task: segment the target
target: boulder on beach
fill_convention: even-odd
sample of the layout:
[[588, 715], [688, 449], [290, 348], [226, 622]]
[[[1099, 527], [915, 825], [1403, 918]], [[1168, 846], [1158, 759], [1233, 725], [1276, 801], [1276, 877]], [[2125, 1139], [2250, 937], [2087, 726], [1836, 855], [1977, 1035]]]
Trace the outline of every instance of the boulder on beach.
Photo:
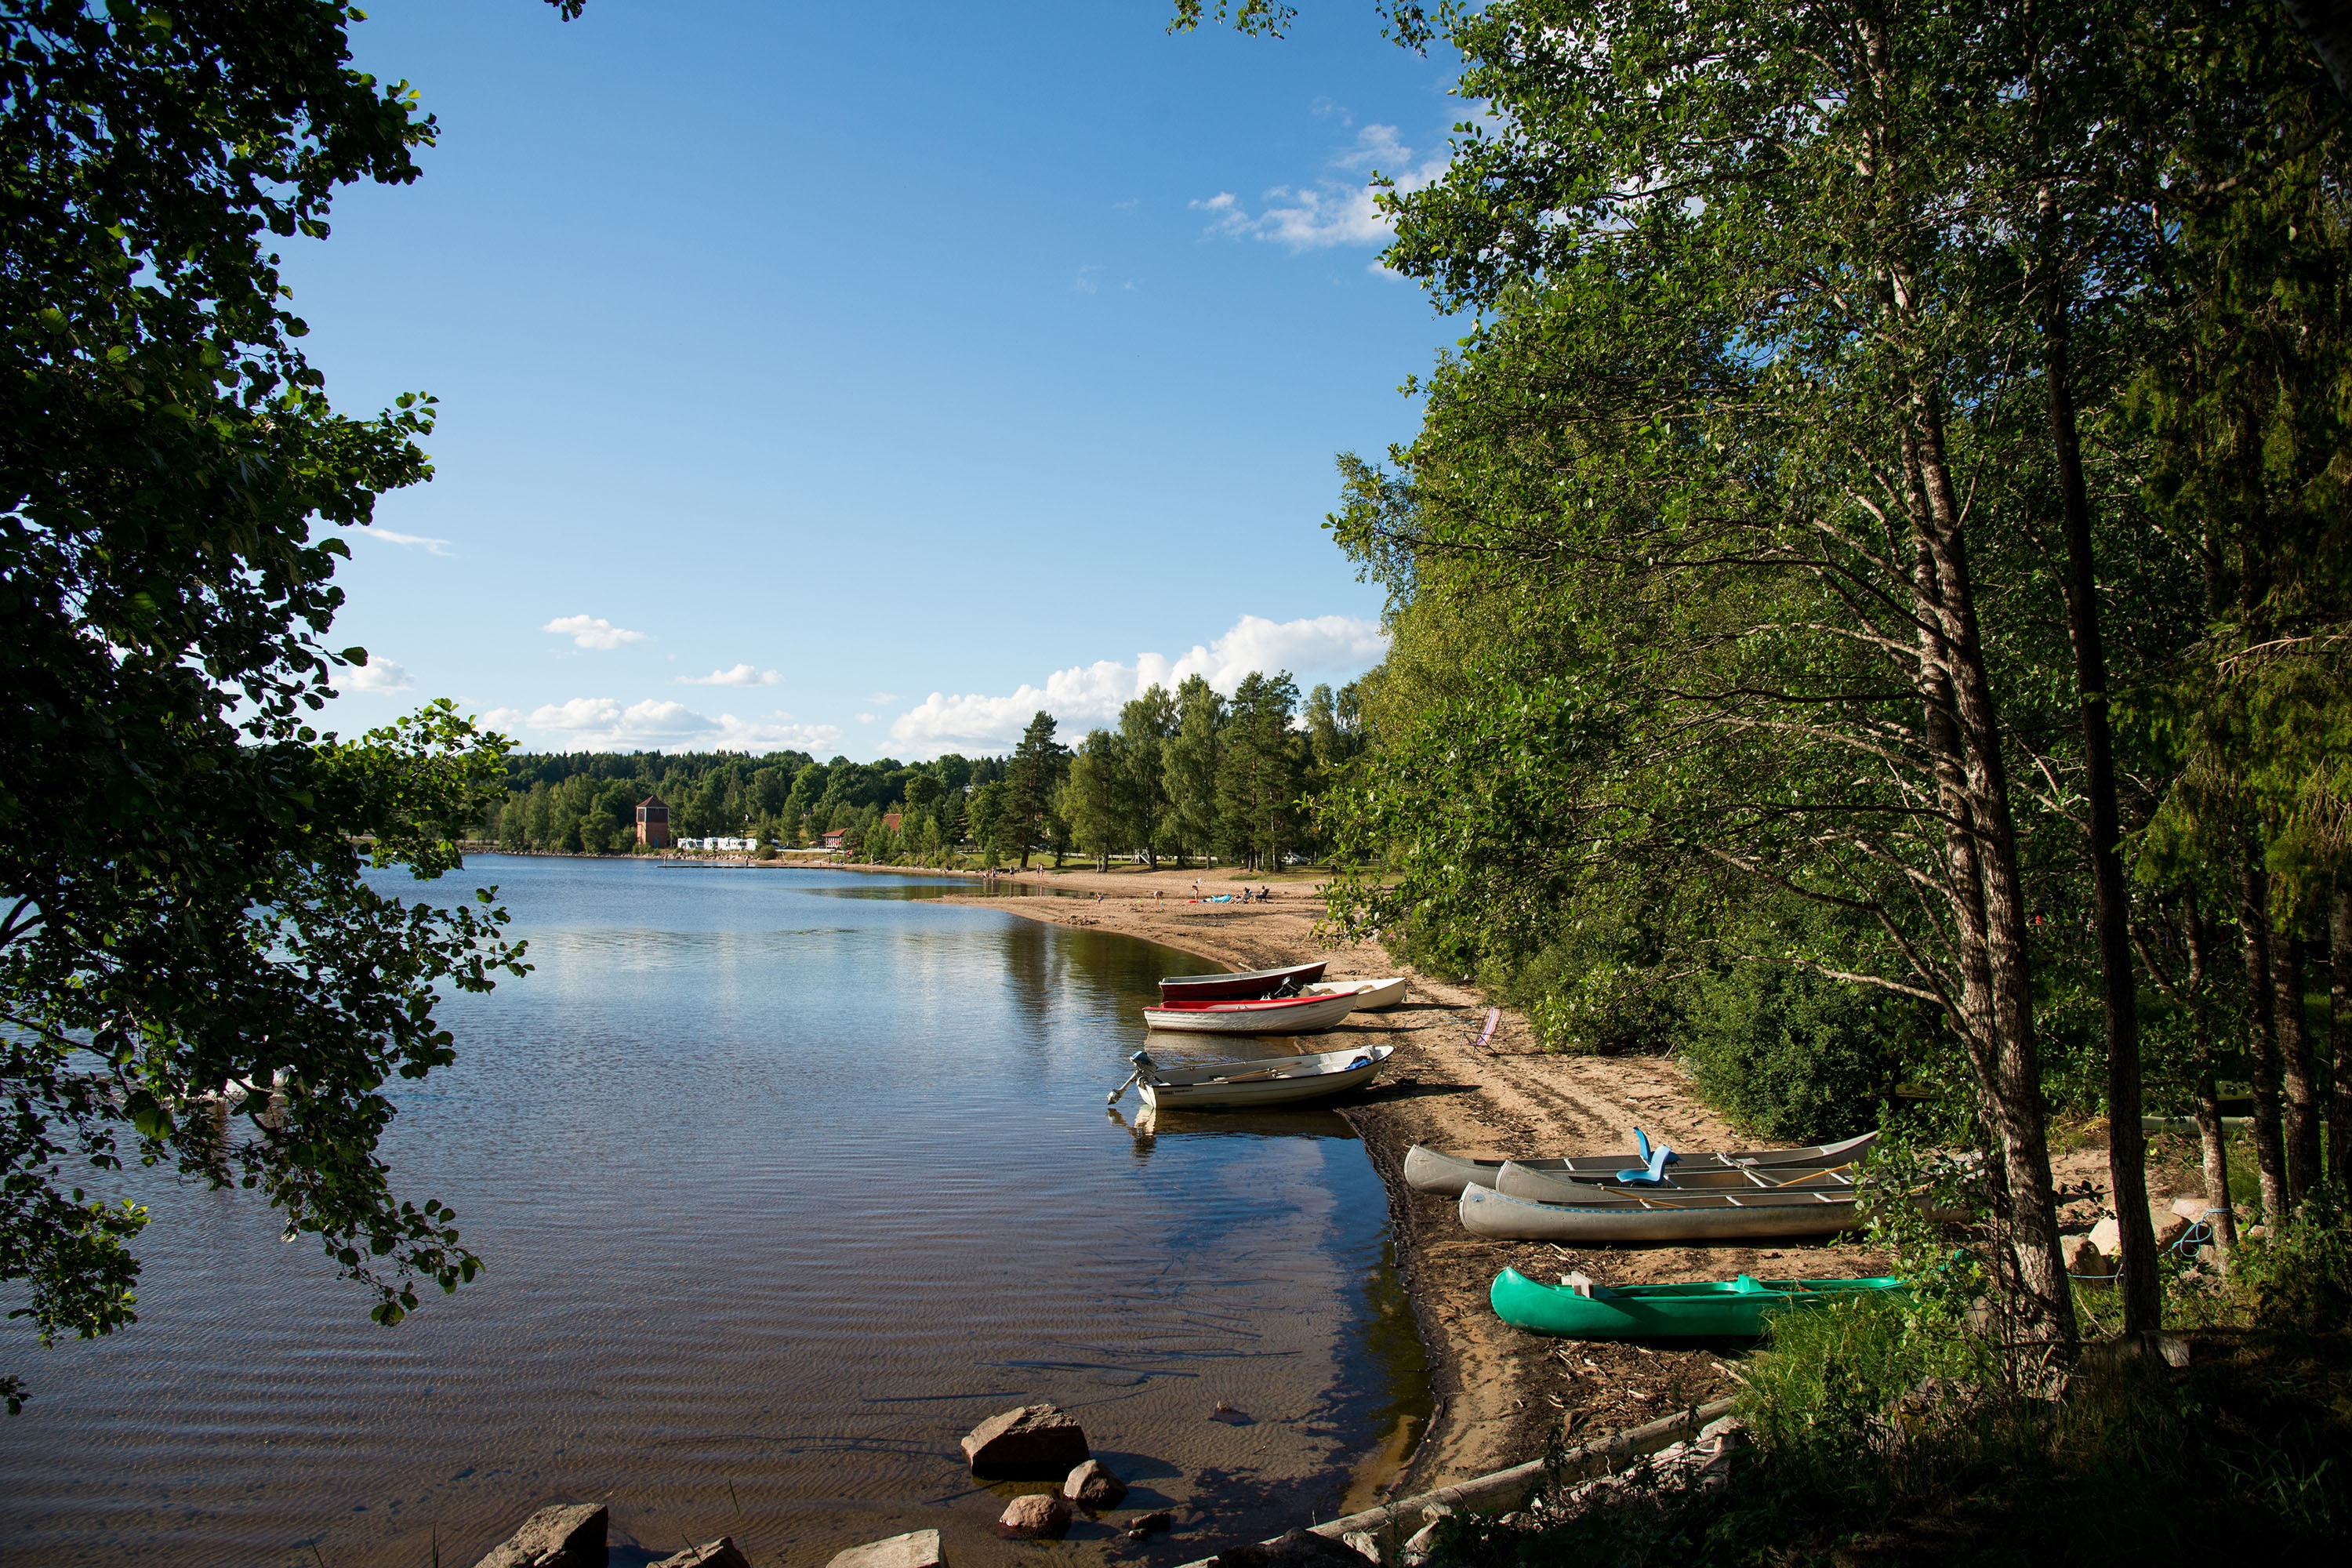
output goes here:
[[1075, 1516], [1070, 1504], [1060, 1496], [1052, 1494], [1033, 1494], [1013, 1499], [1000, 1517], [999, 1525], [1005, 1531], [1023, 1537], [1040, 1539], [1059, 1539], [1066, 1533]]
[[1142, 1540], [1151, 1534], [1172, 1531], [1174, 1517], [1171, 1511], [1163, 1510], [1147, 1512], [1135, 1516], [1127, 1522], [1127, 1537], [1131, 1541]]
[[826, 1568], [946, 1568], [940, 1532], [934, 1528], [900, 1534], [846, 1549], [834, 1555]]
[[2092, 1280], [2113, 1272], [2105, 1255], [2090, 1237], [2074, 1237], [2062, 1241], [2062, 1256], [2066, 1271], [2079, 1281]]
[[511, 1536], [478, 1561], [475, 1568], [606, 1568], [609, 1512], [603, 1504], [551, 1505], [531, 1514]]
[[1097, 1459], [1089, 1458], [1070, 1471], [1064, 1484], [1063, 1496], [1069, 1501], [1092, 1510], [1114, 1508], [1128, 1494], [1129, 1487]]
[[751, 1568], [750, 1560], [730, 1537], [722, 1536], [717, 1540], [698, 1546], [693, 1546], [651, 1564], [649, 1568]]
[[1079, 1424], [1053, 1404], [1038, 1404], [1007, 1411], [984, 1421], [961, 1441], [973, 1478], [984, 1479], [1058, 1479], [1091, 1457], [1090, 1447]]

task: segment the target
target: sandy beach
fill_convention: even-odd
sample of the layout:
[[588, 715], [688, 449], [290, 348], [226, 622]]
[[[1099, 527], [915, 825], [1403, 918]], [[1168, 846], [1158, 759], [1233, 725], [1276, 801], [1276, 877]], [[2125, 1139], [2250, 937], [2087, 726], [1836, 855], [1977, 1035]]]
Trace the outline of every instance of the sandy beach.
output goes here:
[[[1034, 920], [1123, 931], [1242, 969], [1327, 959], [1330, 979], [1406, 973], [1412, 983], [1406, 1004], [1390, 1011], [1352, 1016], [1334, 1036], [1376, 1037], [1397, 1050], [1378, 1086], [1340, 1110], [1359, 1131], [1386, 1183], [1396, 1231], [1399, 1266], [1414, 1307], [1438, 1404], [1427, 1433], [1382, 1489], [1393, 1494], [1445, 1484], [1538, 1456], [1549, 1435], [1564, 1424], [1572, 1436], [1636, 1426], [1685, 1404], [1725, 1396], [1734, 1386], [1719, 1352], [1563, 1342], [1513, 1329], [1492, 1315], [1486, 1291], [1505, 1265], [1547, 1279], [1578, 1268], [1604, 1285], [1728, 1277], [1738, 1272], [1827, 1277], [1877, 1272], [1873, 1255], [1855, 1246], [1562, 1250], [1559, 1247], [1483, 1241], [1461, 1230], [1452, 1200], [1412, 1194], [1400, 1179], [1403, 1152], [1415, 1142], [1484, 1158], [1628, 1150], [1635, 1125], [1681, 1148], [1725, 1147], [1745, 1142], [1696, 1099], [1679, 1068], [1663, 1057], [1578, 1058], [1542, 1052], [1525, 1017], [1505, 1009], [1491, 1043], [1477, 1047], [1486, 1006], [1477, 991], [1402, 970], [1372, 945], [1334, 946], [1318, 932], [1322, 902], [1311, 879], [1244, 879], [1227, 869], [1034, 869], [998, 879], [1025, 889], [1102, 894], [1099, 901], [985, 890], [955, 897]], [[1195, 880], [1207, 897], [1271, 884], [1270, 902], [1192, 903]]]

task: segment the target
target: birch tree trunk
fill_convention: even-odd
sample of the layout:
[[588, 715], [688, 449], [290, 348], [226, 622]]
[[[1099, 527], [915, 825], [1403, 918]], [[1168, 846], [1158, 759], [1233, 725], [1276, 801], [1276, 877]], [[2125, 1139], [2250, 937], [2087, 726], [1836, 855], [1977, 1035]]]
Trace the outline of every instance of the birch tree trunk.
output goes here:
[[2289, 1212], [2290, 1201], [2281, 1114], [2280, 1077], [2274, 1021], [2274, 993], [2270, 959], [2271, 945], [2268, 915], [2269, 879], [2248, 847], [2241, 874], [2240, 916], [2248, 984], [2247, 1050], [2253, 1103], [2252, 1130], [2265, 1220], [2273, 1223]]

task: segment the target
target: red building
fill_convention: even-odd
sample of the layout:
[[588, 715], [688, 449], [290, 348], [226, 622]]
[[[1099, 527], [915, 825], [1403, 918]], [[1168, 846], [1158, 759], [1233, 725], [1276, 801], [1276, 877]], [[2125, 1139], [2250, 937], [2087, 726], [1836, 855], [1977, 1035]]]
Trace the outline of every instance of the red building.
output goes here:
[[636, 837], [641, 845], [660, 848], [670, 847], [672, 841], [669, 822], [669, 807], [656, 795], [650, 795], [638, 804], [635, 809]]

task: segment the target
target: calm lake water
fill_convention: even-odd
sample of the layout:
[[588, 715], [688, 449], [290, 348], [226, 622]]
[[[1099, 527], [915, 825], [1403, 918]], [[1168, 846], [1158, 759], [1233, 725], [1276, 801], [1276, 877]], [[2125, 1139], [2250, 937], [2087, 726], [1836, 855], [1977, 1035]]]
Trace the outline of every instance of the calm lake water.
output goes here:
[[[404, 1086], [390, 1152], [404, 1195], [449, 1201], [488, 1274], [387, 1331], [306, 1239], [289, 1247], [253, 1197], [149, 1182], [131, 1189], [153, 1207], [137, 1325], [110, 1340], [40, 1351], [13, 1324], [4, 1364], [33, 1384], [34, 1403], [0, 1426], [0, 1557], [33, 1563], [404, 1565], [467, 1564], [543, 1502], [609, 1498], [617, 1563], [637, 1563], [729, 1532], [760, 1563], [820, 1566], [839, 1547], [908, 1529], [940, 1527], [959, 1564], [1118, 1552], [1100, 1526], [1049, 1550], [998, 1541], [990, 1525], [1014, 1489], [974, 1487], [956, 1439], [997, 1409], [1049, 1399], [1079, 1417], [1098, 1455], [1135, 1486], [1127, 1509], [1177, 1505], [1200, 1522], [1140, 1555], [1180, 1562], [1211, 1542], [1332, 1516], [1401, 1422], [1426, 1413], [1419, 1350], [1386, 1253], [1385, 1197], [1360, 1145], [1328, 1110], [1162, 1119], [1148, 1135], [1105, 1113], [1158, 975], [1214, 967], [1139, 941], [939, 901], [971, 885], [823, 870], [662, 869], [641, 863], [480, 857], [433, 891], [445, 898], [492, 880], [530, 942], [531, 976], [445, 1005], [462, 1057], [423, 1087]], [[1247, 1420], [1209, 1420], [1222, 1400]]]

